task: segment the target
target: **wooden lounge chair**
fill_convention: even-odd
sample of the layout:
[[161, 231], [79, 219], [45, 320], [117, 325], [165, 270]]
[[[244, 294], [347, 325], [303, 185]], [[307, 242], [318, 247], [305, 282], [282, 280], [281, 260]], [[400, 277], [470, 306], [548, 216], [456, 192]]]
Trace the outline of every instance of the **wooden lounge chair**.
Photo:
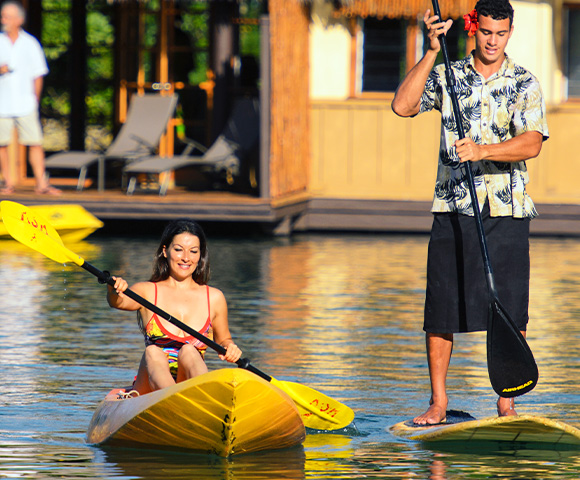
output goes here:
[[[202, 172], [223, 175], [229, 182], [240, 174], [241, 168], [241, 163], [246, 155], [252, 151], [258, 143], [259, 135], [259, 101], [254, 98], [240, 98], [235, 101], [230, 117], [223, 132], [214, 142], [209, 149], [192, 140], [186, 140], [187, 146], [181, 155], [170, 158], [164, 158], [157, 156], [144, 157], [127, 165], [124, 169], [124, 174], [130, 178], [128, 183], [127, 194], [132, 196], [137, 184], [136, 174], [165, 174], [159, 185], [159, 195], [165, 195], [169, 186], [171, 171], [186, 167], [201, 167]], [[195, 148], [200, 151], [201, 155], [190, 155]]]
[[105, 177], [105, 161], [111, 159], [117, 159], [129, 161], [154, 153], [158, 146], [161, 137], [175, 109], [177, 101], [177, 96], [162, 96], [158, 94], [147, 94], [140, 96], [135, 94], [132, 98], [126, 120], [115, 139], [104, 152], [92, 152], [72, 151], [55, 154], [46, 159], [46, 170], [67, 169], [80, 171], [76, 190], [82, 190], [89, 166], [98, 161], [98, 190], [103, 192]]

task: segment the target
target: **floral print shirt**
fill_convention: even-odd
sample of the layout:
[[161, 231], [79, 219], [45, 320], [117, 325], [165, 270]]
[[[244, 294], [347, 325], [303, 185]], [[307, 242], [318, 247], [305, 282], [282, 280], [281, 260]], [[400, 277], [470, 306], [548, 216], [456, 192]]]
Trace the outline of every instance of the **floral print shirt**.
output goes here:
[[[538, 80], [527, 70], [515, 64], [507, 55], [499, 71], [487, 79], [476, 71], [472, 53], [462, 60], [451, 63], [456, 81], [455, 87], [463, 120], [464, 134], [478, 144], [497, 144], [528, 131], [540, 131], [545, 141], [548, 137], [545, 103]], [[421, 101], [419, 114], [435, 109], [441, 112], [442, 120], [439, 160], [432, 212], [455, 212], [473, 216], [472, 204], [464, 167], [460, 162], [453, 145], [458, 138], [458, 134], [450, 96], [446, 85], [445, 68], [443, 64], [435, 67], [428, 78]], [[516, 218], [532, 218], [537, 216], [537, 211], [525, 188], [529, 178], [525, 162], [508, 163], [483, 160], [471, 163], [480, 210], [488, 199], [492, 216], [512, 216]]]

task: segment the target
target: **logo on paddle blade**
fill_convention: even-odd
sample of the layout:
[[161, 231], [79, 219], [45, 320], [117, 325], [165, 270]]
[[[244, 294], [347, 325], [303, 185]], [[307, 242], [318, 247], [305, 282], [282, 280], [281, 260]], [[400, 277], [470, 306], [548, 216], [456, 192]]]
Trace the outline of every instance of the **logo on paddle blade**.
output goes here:
[[527, 387], [533, 383], [533, 380], [529, 380], [529, 381], [519, 386], [506, 388], [505, 388], [501, 391], [505, 393], [511, 392], [518, 391], [523, 389]]
[[[47, 225], [39, 222], [34, 216], [30, 217], [27, 211], [23, 211], [21, 215], [20, 221], [28, 223], [31, 227], [36, 229], [48, 236], [49, 235]], [[36, 235], [32, 235], [31, 241], [36, 241]]]
[[336, 414], [340, 412], [335, 408], [331, 408], [331, 404], [324, 402], [319, 402], [318, 398], [314, 400], [310, 402], [310, 405], [318, 407], [318, 410], [326, 415], [331, 417], [335, 417]]

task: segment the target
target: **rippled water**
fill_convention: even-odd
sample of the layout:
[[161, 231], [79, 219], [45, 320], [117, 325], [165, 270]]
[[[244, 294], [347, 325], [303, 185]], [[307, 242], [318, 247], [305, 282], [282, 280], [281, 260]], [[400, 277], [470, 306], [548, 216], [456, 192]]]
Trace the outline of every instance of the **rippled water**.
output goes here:
[[[397, 439], [388, 432], [389, 427], [426, 409], [429, 393], [422, 328], [427, 236], [299, 235], [290, 239], [254, 238], [211, 238], [212, 284], [223, 290], [229, 303], [231, 332], [253, 364], [274, 377], [310, 385], [355, 409], [358, 434], [309, 434], [303, 448], [226, 458], [90, 447], [83, 440], [95, 406], [112, 387], [126, 384], [133, 376], [144, 345], [133, 314], [110, 310], [105, 301], [105, 287], [76, 265], [63, 267], [12, 242], [0, 243], [0, 478], [211, 479], [337, 478], [458, 479], [473, 478], [580, 479], [580, 452], [440, 452]], [[529, 341], [540, 367], [540, 382], [533, 392], [518, 399], [519, 411], [580, 424], [579, 364], [580, 360], [580, 239], [533, 238]], [[449, 375], [450, 408], [468, 411], [476, 417], [494, 416], [495, 399], [486, 374], [485, 334], [458, 335]], [[94, 237], [70, 247], [97, 267], [119, 273], [131, 282], [147, 279], [157, 238]], [[214, 354], [208, 353], [211, 369], [223, 366]]]

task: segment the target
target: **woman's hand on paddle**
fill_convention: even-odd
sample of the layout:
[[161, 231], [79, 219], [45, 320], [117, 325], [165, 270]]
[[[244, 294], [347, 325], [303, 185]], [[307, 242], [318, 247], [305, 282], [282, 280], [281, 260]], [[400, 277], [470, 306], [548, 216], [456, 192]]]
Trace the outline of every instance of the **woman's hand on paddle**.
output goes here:
[[219, 355], [219, 359], [233, 363], [237, 362], [241, 358], [242, 352], [235, 343], [231, 342], [225, 347], [226, 351], [225, 355]]
[[[122, 277], [110, 276], [115, 281], [114, 286], [107, 284], [107, 300], [109, 305], [114, 308], [118, 308], [123, 309], [123, 304], [130, 299], [123, 294], [124, 291], [128, 289], [128, 284]], [[136, 303], [131, 301], [131, 303], [135, 303], [137, 305]]]
[[114, 286], [108, 286], [108, 288], [115, 291], [119, 296], [123, 296], [122, 294], [128, 287], [128, 283], [121, 277], [111, 276], [111, 278], [116, 281], [115, 282]]
[[439, 35], [444, 34], [445, 35], [454, 22], [450, 19], [445, 22], [442, 22], [437, 15], [430, 16], [431, 11], [427, 10], [424, 16], [424, 21], [427, 32], [427, 36], [429, 40], [430, 51], [439, 52], [441, 48], [439, 40]]

